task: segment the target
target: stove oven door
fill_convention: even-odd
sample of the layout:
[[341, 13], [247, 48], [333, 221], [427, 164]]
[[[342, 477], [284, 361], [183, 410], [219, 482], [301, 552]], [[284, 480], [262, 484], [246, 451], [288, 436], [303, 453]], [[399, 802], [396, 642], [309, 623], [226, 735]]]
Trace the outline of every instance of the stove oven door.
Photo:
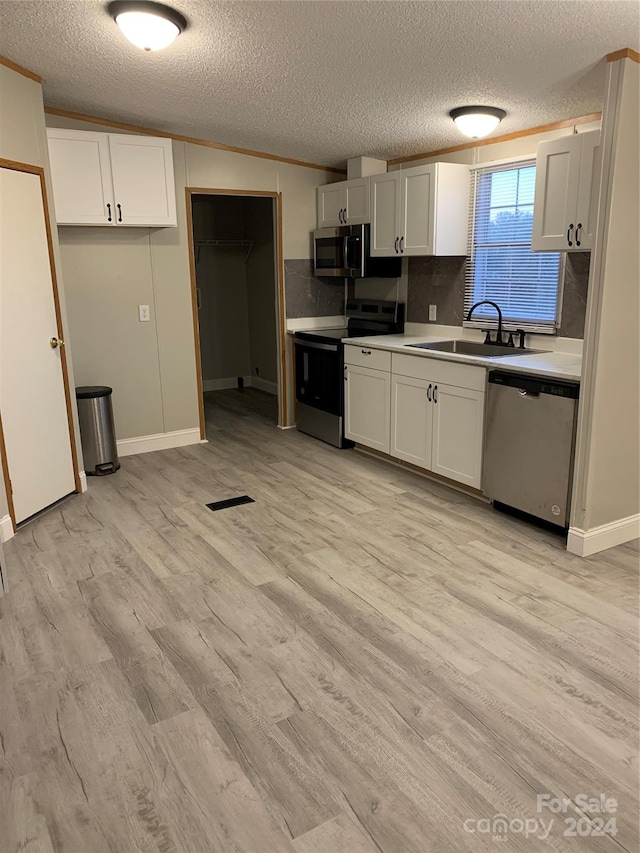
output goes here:
[[337, 416], [342, 416], [342, 345], [337, 341], [318, 342], [302, 340], [296, 336], [294, 340], [295, 350], [296, 398], [298, 402]]

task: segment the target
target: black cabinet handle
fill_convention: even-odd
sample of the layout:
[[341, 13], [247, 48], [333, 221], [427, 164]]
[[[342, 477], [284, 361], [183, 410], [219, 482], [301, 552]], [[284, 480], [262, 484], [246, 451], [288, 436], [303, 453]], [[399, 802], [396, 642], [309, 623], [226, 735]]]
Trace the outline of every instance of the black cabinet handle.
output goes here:
[[567, 242], [569, 247], [573, 246], [573, 244], [570, 238], [571, 238], [571, 234], [573, 230], [574, 226], [573, 222], [569, 227], [567, 233]]
[[576, 227], [575, 236], [575, 242], [578, 247], [582, 244], [579, 238], [579, 233], [582, 227], [582, 223], [578, 223]]
[[108, 222], [111, 222], [112, 220], [111, 209], [111, 205], [112, 204], [108, 203], [106, 205], [108, 213]]
[[343, 222], [342, 217], [342, 209], [340, 209], [339, 212], [339, 221], [342, 225]]
[[427, 398], [430, 403], [432, 400], [431, 392], [432, 386], [432, 384], [430, 383], [427, 390]]
[[371, 351], [366, 351], [368, 350], [361, 349], [361, 353], [364, 355], [371, 355]]
[[438, 401], [437, 394], [438, 386], [436, 385], [434, 385], [433, 394], [433, 399], [434, 403], [437, 403]]
[[398, 246], [399, 238], [397, 237], [396, 236], [394, 244], [395, 252], [398, 253]]
[[122, 222], [122, 213], [121, 206], [120, 204], [116, 204], [116, 206], [118, 213], [118, 222]]
[[404, 251], [403, 242], [404, 244], [404, 237], [403, 235], [400, 239], [400, 252], [403, 253]]

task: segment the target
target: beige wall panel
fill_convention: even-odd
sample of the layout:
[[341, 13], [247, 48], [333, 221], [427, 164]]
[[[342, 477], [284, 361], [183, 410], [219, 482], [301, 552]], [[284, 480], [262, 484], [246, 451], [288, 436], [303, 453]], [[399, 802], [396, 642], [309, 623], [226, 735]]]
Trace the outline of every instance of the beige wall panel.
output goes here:
[[278, 181], [277, 188], [283, 195], [283, 253], [285, 259], [305, 259], [311, 257], [311, 238], [310, 233], [316, 226], [316, 187], [343, 179], [343, 176], [308, 168], [304, 168], [278, 162]]
[[162, 391], [164, 430], [168, 432], [198, 427], [199, 422], [192, 307], [187, 238], [186, 205], [184, 189], [186, 178], [185, 144], [173, 141], [173, 152], [178, 224], [177, 228], [150, 229], [150, 240], [158, 356]]
[[192, 187], [275, 191], [277, 182], [277, 169], [279, 164], [275, 161], [186, 143], [187, 169], [187, 185]]
[[640, 219], [638, 188], [640, 184], [639, 136], [640, 66], [631, 60], [622, 60], [623, 72], [617, 127], [614, 139], [611, 202], [603, 249], [603, 268], [598, 322], [596, 328], [596, 351], [591, 433], [586, 475], [586, 497], [581, 527], [586, 530], [640, 513], [640, 446], [640, 258], [638, 242]]
[[[114, 388], [113, 403], [117, 438], [121, 439], [164, 432], [156, 324], [157, 319], [151, 272], [151, 256], [148, 229], [132, 228], [123, 229], [64, 227], [59, 229], [71, 334], [75, 345], [75, 378], [78, 385], [106, 384]], [[138, 304], [148, 304], [151, 310], [151, 322], [138, 322]]]

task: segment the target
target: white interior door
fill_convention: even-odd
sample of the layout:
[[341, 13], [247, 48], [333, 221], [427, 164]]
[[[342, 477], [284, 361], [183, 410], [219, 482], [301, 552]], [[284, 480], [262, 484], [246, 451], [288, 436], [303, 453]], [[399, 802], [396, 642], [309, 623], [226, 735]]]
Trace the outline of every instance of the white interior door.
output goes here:
[[57, 324], [40, 176], [0, 167], [0, 405], [16, 523], [20, 522], [75, 490], [75, 481], [60, 350], [51, 348], [50, 339], [59, 336]]
[[170, 139], [114, 134], [109, 134], [109, 143], [114, 196], [116, 225], [163, 226], [173, 226], [177, 225], [172, 150], [172, 143]]

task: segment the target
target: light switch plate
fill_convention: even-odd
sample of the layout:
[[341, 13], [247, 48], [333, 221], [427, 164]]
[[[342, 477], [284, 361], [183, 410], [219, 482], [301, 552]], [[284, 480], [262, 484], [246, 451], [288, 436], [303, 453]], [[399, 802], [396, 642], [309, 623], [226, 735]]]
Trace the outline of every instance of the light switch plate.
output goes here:
[[432, 322], [436, 321], [437, 315], [437, 307], [434, 303], [429, 305], [428, 313], [428, 317], [430, 322]]
[[150, 309], [149, 305], [139, 305], [139, 322], [146, 322], [150, 321]]

